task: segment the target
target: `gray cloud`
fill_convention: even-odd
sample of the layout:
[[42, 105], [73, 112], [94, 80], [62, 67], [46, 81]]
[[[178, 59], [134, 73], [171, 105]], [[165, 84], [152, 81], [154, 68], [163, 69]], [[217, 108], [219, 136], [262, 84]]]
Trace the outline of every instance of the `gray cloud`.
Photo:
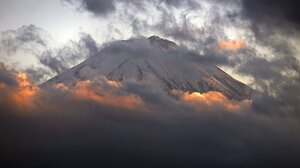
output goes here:
[[58, 74], [67, 69], [77, 64], [81, 61], [94, 54], [98, 52], [98, 47], [96, 42], [89, 34], [85, 33], [80, 33], [80, 39], [77, 41], [71, 40], [66, 44], [60, 48], [51, 48], [49, 44], [50, 38], [46, 31], [34, 25], [25, 25], [15, 30], [10, 30], [2, 32], [0, 38], [0, 45], [1, 51], [6, 53], [1, 53], [5, 61], [7, 55], [11, 60], [15, 56], [17, 52], [21, 51], [24, 56], [24, 60], [27, 53], [28, 54], [39, 61], [42, 66], [30, 65], [30, 67], [26, 66], [18, 68], [23, 71], [28, 73], [32, 81], [39, 83], [43, 82], [48, 79], [54, 75]]
[[[280, 46], [284, 48], [275, 53], [275, 57], [271, 59], [264, 58], [255, 56], [258, 53], [254, 52], [254, 57], [248, 54], [244, 55], [243, 59], [237, 64], [237, 72], [240, 74], [244, 74], [252, 76], [254, 80], [254, 86], [258, 87], [261, 92], [266, 95], [261, 95], [253, 99], [255, 108], [259, 108], [261, 112], [272, 113], [280, 113], [284, 115], [290, 115], [289, 111], [296, 115], [299, 115], [298, 111], [300, 110], [299, 106], [296, 102], [300, 100], [299, 94], [300, 92], [299, 78], [300, 76], [300, 64], [295, 54], [291, 53], [290, 49], [284, 45]], [[271, 41], [268, 45], [272, 46]]]
[[43, 67], [29, 67], [24, 70], [24, 71], [29, 77], [30, 81], [34, 83], [34, 84], [38, 84], [42, 83], [47, 80], [49, 79], [49, 77], [53, 75], [47, 68]]
[[18, 51], [19, 50], [24, 50], [32, 52], [32, 54], [36, 54], [42, 49], [46, 48], [48, 44], [49, 37], [45, 31], [39, 28], [34, 25], [25, 25], [16, 30], [9, 30], [1, 33], [0, 40], [1, 38], [1, 43], [0, 47], [9, 55], [14, 53]]
[[54, 73], [58, 74], [75, 65], [98, 52], [98, 48], [97, 44], [93, 38], [88, 34], [82, 33], [81, 36], [80, 40], [78, 42], [74, 41], [70, 41], [69, 44], [66, 45], [56, 50], [52, 50], [46, 51], [40, 55], [38, 57], [39, 61], [46, 67], [50, 69]]
[[58, 74], [62, 72], [63, 71], [65, 71], [68, 67], [62, 64], [64, 64], [64, 63], [54, 56], [53, 57], [51, 52], [44, 52], [42, 56], [41, 56], [39, 61], [42, 62], [40, 63], [47, 67], [51, 70]]
[[198, 1], [190, 0], [156, 0], [152, 1], [142, 0], [63, 0], [66, 2], [79, 8], [79, 9], [83, 9], [95, 15], [96, 16], [105, 16], [116, 11], [116, 4], [118, 3], [122, 3], [136, 5], [137, 8], [143, 9], [144, 7], [144, 3], [153, 3], [157, 5], [158, 6], [162, 3], [164, 3], [170, 6], [177, 7], [175, 8], [187, 7], [190, 9], [195, 9], [201, 6], [196, 2]]
[[17, 84], [15, 77], [14, 77], [13, 73], [12, 73], [6, 68], [2, 62], [0, 62], [0, 79], [1, 83], [2, 83], [6, 85], [11, 85], [13, 86]]
[[70, 3], [74, 5], [79, 5], [79, 8], [82, 8], [89, 11], [98, 16], [99, 15], [104, 15], [109, 13], [115, 10], [115, 4], [114, 6], [115, 1], [113, 0], [65, 0], [65, 1]]
[[193, 0], [160, 0], [160, 2], [163, 2], [167, 4], [168, 5], [173, 6], [179, 8], [184, 7], [188, 7], [190, 9], [196, 9], [201, 7], [197, 1]]

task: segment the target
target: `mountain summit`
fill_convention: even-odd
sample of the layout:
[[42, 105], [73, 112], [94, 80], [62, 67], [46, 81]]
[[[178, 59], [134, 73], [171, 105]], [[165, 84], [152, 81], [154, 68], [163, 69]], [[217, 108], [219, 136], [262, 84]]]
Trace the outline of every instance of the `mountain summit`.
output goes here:
[[226, 96], [231, 99], [239, 100], [250, 99], [253, 89], [242, 83], [236, 80], [216, 66], [205, 61], [202, 62], [199, 55], [193, 54], [184, 50], [177, 46], [174, 42], [154, 36], [147, 38], [135, 39], [113, 42], [105, 45], [100, 52], [90, 57], [78, 65], [60, 74], [41, 85], [44, 86], [60, 83], [64, 83], [66, 85], [74, 85], [79, 81], [92, 79], [98, 76], [104, 76], [110, 80], [119, 81], [134, 80], [134, 81], [151, 83], [167, 89], [175, 89], [187, 92], [200, 92], [217, 91], [222, 93]]
[[148, 38], [150, 40], [151, 44], [156, 45], [158, 47], [164, 48], [165, 49], [169, 49], [173, 48], [173, 49], [178, 47], [177, 44], [171, 41], [164, 39], [161, 38], [157, 36], [152, 36]]

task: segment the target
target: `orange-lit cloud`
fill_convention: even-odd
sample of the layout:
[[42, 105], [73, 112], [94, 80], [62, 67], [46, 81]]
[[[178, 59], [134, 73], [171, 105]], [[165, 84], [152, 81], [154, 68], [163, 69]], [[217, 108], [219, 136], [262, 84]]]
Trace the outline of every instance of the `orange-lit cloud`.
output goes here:
[[[102, 81], [93, 81], [88, 80], [84, 81], [80, 81], [74, 86], [67, 86], [62, 83], [56, 84], [54, 88], [65, 92], [73, 96], [71, 97], [78, 100], [84, 100], [91, 101], [108, 106], [127, 109], [138, 110], [136, 109], [143, 110], [147, 109], [146, 105], [140, 97], [134, 94], [128, 93], [123, 91], [123, 85], [119, 82], [106, 80]], [[180, 100], [186, 103], [194, 108], [198, 111], [206, 111], [210, 108], [214, 108], [216, 107], [225, 109], [227, 111], [233, 112], [237, 112], [241, 111], [243, 107], [248, 107], [251, 105], [251, 101], [247, 100], [241, 102], [230, 100], [220, 92], [216, 92], [212, 91], [206, 93], [202, 93], [197, 92], [191, 93], [174, 90], [173, 89], [172, 94], [180, 97]], [[5, 94], [7, 98], [17, 106], [15, 107], [22, 108], [33, 107], [39, 100], [40, 93], [44, 93], [40, 88], [32, 84], [28, 79], [27, 75], [23, 73], [16, 73], [15, 77], [17, 84], [16, 86], [8, 86], [3, 83], [0, 83], [0, 90], [6, 90]]]
[[113, 87], [115, 88], [119, 88], [118, 89], [122, 87], [122, 83], [120, 82], [115, 81], [111, 80], [108, 80], [108, 84]]
[[[115, 107], [136, 110], [145, 110], [144, 105], [142, 99], [136, 95], [128, 93], [122, 92], [122, 84], [118, 82], [114, 81], [103, 81], [106, 83], [91, 81], [87, 80], [85, 81], [80, 81], [74, 86], [67, 86], [62, 83], [56, 84], [53, 88], [62, 91], [73, 96], [64, 98], [68, 98], [76, 100], [84, 100], [93, 101], [97, 103], [113, 107]], [[28, 80], [28, 76], [24, 73], [15, 73], [11, 75], [13, 75], [15, 79], [17, 84], [13, 86], [6, 85], [5, 83], [0, 83], [0, 90], [1, 96], [0, 100], [2, 104], [5, 101], [12, 105], [16, 108], [29, 110], [36, 106], [34, 105], [42, 105], [49, 109], [48, 105], [40, 101], [41, 96], [45, 96], [45, 94], [48, 94], [47, 89], [45, 90], [41, 89], [33, 84]], [[101, 86], [105, 84], [108, 86]]]
[[107, 83], [112, 87], [109, 89], [104, 89], [101, 85], [93, 86], [93, 82], [89, 80], [85, 80], [87, 81], [80, 81], [73, 87], [69, 87], [61, 83], [56, 85], [55, 84], [55, 88], [69, 92], [77, 98], [79, 99], [86, 100], [91, 100], [98, 103], [110, 106], [123, 108], [130, 109], [139, 109], [143, 108], [143, 102], [141, 98], [135, 95], [127, 93], [121, 94], [117, 93], [119, 88], [120, 90], [122, 86], [121, 83], [114, 81], [107, 81]]
[[218, 48], [220, 48], [220, 49], [233, 52], [238, 50], [246, 46], [247, 44], [245, 40], [241, 39], [238, 39], [234, 40], [220, 40], [218, 43]]
[[[115, 81], [111, 81], [105, 79], [93, 80], [79, 81], [73, 86], [68, 86], [62, 83], [56, 84], [53, 88], [64, 92], [68, 95], [72, 95], [71, 96], [64, 97], [71, 100], [75, 100], [92, 101], [107, 106], [127, 109], [132, 110], [148, 110], [147, 105], [142, 98], [135, 94], [126, 92], [123, 85], [119, 82]], [[28, 76], [24, 73], [11, 73], [17, 84], [10, 86], [4, 83], [0, 83], [1, 98], [2, 104], [5, 101], [10, 101], [15, 107], [20, 108], [37, 107], [36, 105], [42, 104], [48, 106], [39, 100], [42, 98], [39, 96], [44, 96], [48, 94], [47, 89], [41, 89], [33, 84], [28, 80]], [[220, 92], [215, 92], [213, 91], [201, 94], [197, 92], [191, 93], [174, 90], [173, 89], [172, 94], [179, 97], [181, 101], [193, 107], [198, 111], [209, 111], [210, 108], [220, 108], [232, 112], [240, 112], [244, 107], [248, 107], [251, 105], [251, 101], [247, 100], [241, 102], [230, 100]]]
[[65, 85], [62, 83], [58, 83], [54, 85], [54, 88], [57, 89], [66, 91], [69, 90], [69, 87]]
[[226, 111], [233, 112], [240, 112], [242, 109], [242, 107], [250, 107], [251, 103], [251, 101], [249, 100], [245, 100], [240, 102], [232, 100], [230, 100], [220, 92], [212, 91], [204, 93], [195, 92], [191, 93], [178, 91], [172, 91], [173, 94], [178, 95], [180, 96], [181, 100], [185, 102], [193, 107], [197, 110], [203, 112], [201, 111], [205, 111], [208, 109], [203, 109], [203, 107], [217, 107], [225, 109]]
[[0, 89], [3, 89], [7, 86], [5, 84], [0, 82]]
[[2, 91], [2, 98], [3, 100], [6, 99], [6, 101], [10, 101], [14, 104], [16, 108], [24, 108], [28, 107], [33, 106], [33, 99], [34, 101], [36, 95], [39, 90], [39, 88], [31, 83], [28, 79], [28, 76], [24, 73], [17, 73], [16, 72], [15, 77], [17, 84], [16, 86], [10, 86], [3, 83], [0, 83], [0, 88]]
[[17, 88], [11, 92], [11, 96], [14, 101], [15, 101], [17, 105], [22, 106], [27, 106], [32, 105], [32, 102], [39, 89], [28, 80], [28, 76], [26, 74], [22, 73], [17, 73], [16, 75], [18, 84]]

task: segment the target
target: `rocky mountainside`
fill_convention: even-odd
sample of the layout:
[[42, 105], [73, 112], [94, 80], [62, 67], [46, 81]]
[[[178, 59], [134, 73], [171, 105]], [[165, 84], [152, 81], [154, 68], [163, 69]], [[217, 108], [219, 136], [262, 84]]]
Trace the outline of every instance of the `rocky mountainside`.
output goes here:
[[59, 83], [63, 83], [67, 85], [75, 85], [77, 81], [91, 79], [99, 75], [106, 76], [109, 80], [120, 81], [133, 80], [143, 82], [152, 83], [166, 89], [176, 89], [191, 92], [198, 92], [217, 91], [222, 93], [229, 98], [239, 100], [250, 99], [253, 92], [253, 89], [242, 83], [236, 80], [213, 64], [199, 61], [192, 56], [187, 52], [180, 52], [179, 47], [173, 42], [154, 36], [144, 39], [134, 39], [130, 40], [113, 42], [104, 46], [99, 53], [90, 57], [78, 65], [60, 74], [41, 85], [44, 87], [48, 85]]

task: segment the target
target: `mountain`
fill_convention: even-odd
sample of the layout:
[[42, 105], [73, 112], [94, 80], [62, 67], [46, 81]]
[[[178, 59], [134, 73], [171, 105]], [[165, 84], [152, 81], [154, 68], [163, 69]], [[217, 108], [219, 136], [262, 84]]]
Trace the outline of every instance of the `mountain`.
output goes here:
[[134, 39], [114, 42], [107, 44], [95, 55], [89, 57], [89, 58], [78, 65], [62, 73], [42, 84], [43, 87], [58, 83], [63, 83], [67, 85], [75, 85], [77, 81], [91, 79], [98, 75], [105, 76], [110, 80], [119, 81], [134, 80], [140, 82], [152, 83], [166, 89], [175, 89], [190, 92], [198, 92], [217, 91], [222, 93], [226, 96], [231, 99], [239, 100], [250, 99], [253, 92], [253, 89], [242, 83], [236, 80], [216, 66], [205, 61], [202, 62], [198, 59], [199, 55], [191, 54], [190, 52], [182, 51], [174, 42], [154, 36], [142, 39]]

